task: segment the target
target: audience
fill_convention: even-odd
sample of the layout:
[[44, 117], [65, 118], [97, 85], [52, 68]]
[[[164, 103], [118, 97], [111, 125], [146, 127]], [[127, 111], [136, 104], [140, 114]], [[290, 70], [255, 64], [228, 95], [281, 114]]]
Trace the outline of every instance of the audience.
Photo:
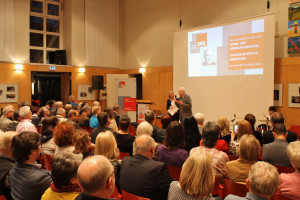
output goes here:
[[[245, 120], [242, 120], [238, 122], [237, 134], [236, 132], [235, 134], [233, 130], [231, 133], [231, 140], [229, 144], [230, 149], [230, 153], [234, 155], [235, 157], [239, 157], [239, 149], [240, 143], [239, 141], [242, 136], [246, 134], [252, 134], [252, 131], [251, 126], [249, 122]], [[234, 139], [237, 138], [236, 140]]]
[[127, 157], [123, 158], [121, 165], [120, 181], [120, 185], [123, 190], [132, 194], [143, 197], [149, 198], [152, 200], [162, 200], [167, 199], [168, 192], [170, 184], [173, 180], [169, 173], [167, 168], [165, 164], [161, 162], [155, 161], [151, 159], [154, 154], [154, 140], [150, 135], [143, 134], [136, 137], [134, 144], [136, 150], [136, 154], [132, 157]]
[[66, 112], [66, 116], [67, 116], [69, 111], [72, 109], [72, 105], [70, 104], [66, 104], [64, 108]]
[[102, 155], [108, 158], [115, 169], [114, 174], [115, 172], [115, 181], [117, 186], [120, 192], [119, 180], [120, 178], [120, 163], [118, 159], [119, 157], [119, 150], [114, 136], [111, 131], [108, 131], [107, 129], [107, 131], [99, 133], [96, 139], [95, 150], [95, 155]]
[[59, 108], [56, 113], [56, 117], [58, 118], [60, 124], [61, 123], [67, 121], [66, 114], [66, 110], [63, 108]]
[[117, 104], [113, 106], [113, 115], [115, 120], [117, 124], [118, 127], [119, 125], [119, 121], [121, 108], [120, 105]]
[[73, 106], [78, 105], [75, 103], [75, 99], [74, 95], [70, 95], [68, 98], [68, 104], [71, 104]]
[[109, 129], [110, 127], [114, 132], [118, 132], [118, 126], [113, 115], [113, 111], [110, 107], [107, 107], [104, 109], [104, 113], [105, 111], [108, 115], [110, 119]]
[[287, 148], [287, 154], [291, 163], [291, 164], [295, 170], [295, 173], [288, 173], [290, 174], [281, 173], [280, 176], [279, 192], [285, 196], [291, 199], [300, 199], [300, 192], [299, 188], [300, 182], [300, 141], [290, 142]]
[[220, 134], [220, 138], [218, 139], [221, 139], [227, 142], [228, 146], [229, 145], [231, 137], [231, 135], [229, 123], [228, 119], [225, 117], [219, 117], [217, 121], [218, 124], [221, 130]]
[[135, 137], [129, 134], [129, 128], [131, 121], [130, 117], [126, 115], [122, 115], [119, 120], [119, 123], [120, 129], [116, 135], [115, 136], [118, 148], [121, 152], [129, 153], [132, 157], [133, 145], [133, 144]]
[[[172, 121], [172, 117], [171, 119], [170, 115], [163, 115], [161, 118], [162, 129], [159, 129], [157, 132], [157, 136], [156, 138], [158, 143], [163, 143], [165, 139], [165, 131], [168, 126]], [[176, 121], [178, 121], [177, 119]]]
[[261, 149], [260, 145], [257, 139], [252, 135], [243, 135], [240, 140], [240, 146], [239, 151], [240, 151], [239, 155], [240, 155], [239, 159], [232, 161], [226, 163], [226, 177], [234, 182], [245, 184], [251, 167], [257, 160], [259, 156]]
[[173, 121], [167, 128], [165, 132], [166, 138], [163, 145], [159, 145], [157, 148], [158, 160], [167, 164], [168, 165], [181, 167], [189, 155], [189, 153], [184, 149], [185, 145], [185, 131], [183, 126], [177, 121]]
[[6, 105], [3, 109], [1, 118], [0, 119], [0, 128], [3, 132], [10, 131], [16, 131], [16, 125], [13, 121], [14, 107], [11, 105]]
[[287, 132], [284, 124], [275, 124], [273, 127], [273, 134], [275, 138], [274, 142], [270, 143], [264, 145], [262, 151], [262, 160], [276, 166], [286, 166], [291, 167], [291, 164], [288, 158], [286, 151], [287, 145], [288, 147], [288, 143], [286, 140], [286, 135], [288, 134]]
[[18, 133], [20, 133], [24, 131], [35, 132], [37, 133], [37, 130], [34, 124], [31, 123], [32, 115], [32, 111], [31, 113], [30, 108], [29, 106], [25, 106], [19, 109], [19, 115], [21, 119], [21, 122], [17, 124], [16, 131]]
[[[155, 120], [155, 115], [153, 111], [151, 110], [147, 110], [144, 115], [145, 115], [145, 121], [149, 123], [153, 128], [153, 132], [152, 135], [153, 139], [157, 142], [157, 136], [159, 133], [159, 128], [153, 124]], [[159, 137], [161, 137], [160, 135]]]
[[256, 162], [251, 168], [249, 172], [249, 175], [246, 181], [246, 186], [249, 190], [249, 191], [244, 199], [244, 197], [240, 197], [233, 195], [229, 195], [224, 199], [227, 200], [241, 200], [245, 199], [258, 200], [268, 199], [274, 194], [279, 183], [279, 175], [277, 171], [276, 167], [273, 166], [265, 162]]
[[93, 128], [98, 128], [99, 126], [99, 125], [97, 117], [98, 115], [101, 111], [99, 106], [93, 106], [92, 109], [92, 113], [93, 115], [90, 119], [90, 127]]
[[[274, 126], [274, 125], [279, 123], [284, 124], [284, 119], [282, 113], [278, 112], [274, 112], [271, 116], [271, 125]], [[274, 137], [272, 131], [268, 131], [270, 130], [263, 132], [263, 139], [262, 137], [263, 143], [263, 144], [267, 144], [272, 142], [274, 141]], [[289, 143], [295, 141], [297, 141], [297, 133], [291, 131], [287, 131], [288, 133], [286, 137], [286, 141]]]
[[202, 146], [193, 148], [190, 152], [191, 154], [195, 151], [205, 151], [209, 152], [212, 157], [212, 164], [214, 169], [215, 175], [219, 178], [220, 182], [222, 182], [226, 173], [225, 168], [226, 163], [229, 161], [227, 154], [214, 148], [216, 144], [220, 134], [220, 128], [217, 124], [216, 122], [207, 122], [203, 128], [202, 133]]
[[93, 155], [93, 153], [92, 153], [94, 149], [94, 144], [91, 143], [91, 139], [89, 133], [87, 131], [83, 130], [76, 130], [75, 132], [76, 136], [75, 147], [74, 153], [77, 154], [82, 154], [84, 159], [89, 156]]
[[74, 109], [71, 109], [68, 113], [68, 117], [67, 122], [68, 122], [73, 125], [75, 129], [80, 129], [80, 126], [78, 125], [79, 115], [78, 111]]
[[39, 124], [41, 124], [44, 118], [45, 117], [49, 117], [50, 116], [50, 112], [48, 108], [45, 106], [44, 106], [40, 108], [39, 113]]
[[40, 165], [36, 164], [36, 161], [40, 155], [40, 137], [38, 133], [32, 132], [21, 132], [21, 133], [13, 137], [11, 145], [12, 152], [13, 156], [17, 163], [14, 166], [11, 171], [10, 179], [11, 193], [13, 199], [18, 200], [40, 200], [42, 195], [49, 186], [52, 180], [50, 175], [47, 171], [40, 169]]
[[214, 174], [211, 157], [209, 153], [205, 151], [197, 151], [192, 153], [183, 165], [179, 181], [180, 182], [174, 181], [171, 183], [168, 196], [168, 200], [188, 199], [189, 200], [214, 200], [211, 194], [214, 188], [215, 177]]
[[90, 110], [91, 110], [90, 106], [85, 105], [81, 110], [80, 112], [81, 112], [80, 116], [78, 120], [79, 127], [80, 126], [85, 126], [88, 130], [90, 127], [90, 117], [89, 119]]
[[73, 154], [71, 153], [67, 153], [63, 155], [57, 155], [52, 159], [51, 164], [51, 176], [53, 181], [50, 186], [45, 192], [42, 197], [41, 200], [57, 200], [55, 199], [64, 200], [68, 200], [73, 199], [79, 195], [82, 190], [82, 189], [78, 183], [77, 175], [77, 171], [79, 166], [80, 165], [82, 160]]
[[101, 132], [103, 132], [109, 130], [111, 131], [110, 127], [109, 129], [110, 119], [107, 113], [105, 112], [100, 112], [97, 117], [97, 119], [99, 123], [99, 127], [92, 130], [91, 135], [91, 139], [92, 143], [96, 144], [95, 143], [95, 142], [97, 135]]
[[74, 200], [88, 200], [97, 199], [102, 200], [109, 199], [114, 190], [115, 184], [114, 168], [106, 157], [99, 155], [95, 156], [92, 156], [84, 160], [79, 167], [77, 175], [79, 183], [84, 191], [78, 195]]
[[202, 135], [202, 131], [204, 124], [204, 114], [202, 113], [197, 113], [193, 115], [195, 116], [194, 117], [197, 123], [198, 128], [201, 135]]
[[58, 119], [56, 117], [52, 116], [50, 117], [45, 117], [42, 123], [41, 132], [41, 152], [42, 154], [51, 155], [53, 156], [55, 153], [56, 145], [54, 141], [53, 135], [53, 131], [55, 127], [58, 123]]
[[256, 120], [255, 116], [252, 114], [249, 114], [245, 115], [245, 120], [249, 122], [251, 126], [253, 134], [260, 143], [261, 146], [263, 146], [262, 139], [262, 133], [258, 131], [256, 131], [254, 125], [255, 127]]
[[8, 132], [1, 133], [0, 136], [0, 185], [0, 194], [5, 196], [7, 200], [12, 200], [11, 194], [10, 185], [9, 181], [10, 171], [13, 167], [15, 163], [11, 150], [11, 144], [12, 138], [18, 133], [10, 131], [6, 131]]
[[200, 141], [201, 139], [201, 135], [198, 128], [197, 123], [194, 117], [192, 116], [190, 117], [186, 117], [184, 121], [185, 135], [185, 139], [186, 143], [185, 150], [189, 152], [192, 148], [199, 146]]

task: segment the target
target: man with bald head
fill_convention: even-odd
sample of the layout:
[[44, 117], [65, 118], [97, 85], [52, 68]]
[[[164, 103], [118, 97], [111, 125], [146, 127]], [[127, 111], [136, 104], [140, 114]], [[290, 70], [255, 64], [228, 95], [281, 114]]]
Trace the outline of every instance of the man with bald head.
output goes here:
[[125, 191], [135, 195], [148, 198], [152, 200], [162, 200], [167, 199], [168, 192], [170, 184], [173, 180], [168, 171], [166, 164], [156, 161], [152, 160], [154, 152], [154, 140], [151, 136], [144, 134], [137, 136], [134, 142], [134, 146], [136, 153], [133, 157], [127, 157], [123, 158], [121, 165], [120, 179], [120, 183], [121, 189], [125, 190]]
[[192, 102], [190, 97], [187, 93], [186, 95], [185, 89], [184, 87], [180, 87], [178, 90], [179, 96], [180, 96], [179, 100], [175, 99], [176, 103], [180, 104], [179, 105], [179, 113], [180, 117], [179, 118], [181, 123], [183, 124], [185, 118], [193, 116], [192, 115]]
[[111, 199], [110, 197], [113, 192], [115, 184], [114, 168], [109, 160], [105, 157], [101, 155], [92, 156], [85, 159], [78, 168], [77, 177], [82, 188], [83, 192], [74, 199], [76, 200], [100, 200]]

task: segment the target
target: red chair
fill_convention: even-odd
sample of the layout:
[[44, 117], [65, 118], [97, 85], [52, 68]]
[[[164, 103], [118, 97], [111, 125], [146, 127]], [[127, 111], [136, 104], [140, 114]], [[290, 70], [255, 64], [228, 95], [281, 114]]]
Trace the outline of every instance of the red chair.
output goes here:
[[220, 184], [218, 177], [216, 175], [215, 180], [214, 189], [212, 193], [213, 197], [215, 195], [219, 195], [219, 190], [220, 186], [219, 188]]
[[285, 196], [280, 193], [276, 193], [269, 199], [272, 200], [293, 200]]
[[7, 200], [5, 196], [4, 195], [0, 195], [0, 200]]
[[42, 169], [51, 170], [51, 161], [53, 158], [53, 156], [44, 154], [43, 153], [41, 162], [42, 168]]
[[134, 195], [123, 190], [121, 190], [122, 194], [122, 200], [150, 200], [149, 198], [141, 197]]
[[291, 125], [290, 129], [289, 130], [297, 133], [298, 139], [299, 141], [300, 137], [300, 126], [296, 125]]
[[293, 173], [294, 172], [294, 168], [292, 167], [279, 166], [275, 166], [277, 169], [279, 174], [284, 173]]
[[224, 198], [230, 194], [236, 195], [241, 197], [245, 197], [248, 191], [248, 190], [245, 185], [236, 183], [230, 180], [226, 179], [224, 181], [223, 192], [223, 196]]
[[180, 167], [173, 166], [167, 165], [168, 170], [173, 179], [177, 181], [179, 180], [181, 171], [182, 168]]
[[122, 196], [119, 192], [117, 188], [117, 186], [115, 186], [114, 189], [113, 193], [111, 194], [110, 198], [116, 198], [117, 200], [121, 200], [122, 198]]
[[120, 152], [119, 158], [121, 161], [124, 157], [128, 157], [131, 155], [128, 153], [124, 152]]

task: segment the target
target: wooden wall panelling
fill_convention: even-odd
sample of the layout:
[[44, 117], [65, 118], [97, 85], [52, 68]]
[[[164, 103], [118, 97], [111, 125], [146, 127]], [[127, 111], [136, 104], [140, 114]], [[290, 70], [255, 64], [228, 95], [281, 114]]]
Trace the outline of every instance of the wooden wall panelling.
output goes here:
[[161, 114], [162, 113], [166, 114], [167, 112], [166, 107], [168, 96], [168, 92], [170, 89], [169, 85], [170, 79], [169, 75], [170, 76], [169, 72], [163, 72], [159, 74], [160, 78], [160, 83], [159, 92], [160, 96], [159, 101], [159, 110], [161, 110]]

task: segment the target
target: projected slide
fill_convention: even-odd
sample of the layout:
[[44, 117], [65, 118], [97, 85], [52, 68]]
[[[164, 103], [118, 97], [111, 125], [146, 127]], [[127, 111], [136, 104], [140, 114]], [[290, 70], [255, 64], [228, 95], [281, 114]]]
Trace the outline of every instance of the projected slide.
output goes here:
[[234, 24], [188, 32], [188, 77], [211, 76], [243, 75], [256, 75], [263, 74], [264, 70], [264, 19], [255, 20]]

